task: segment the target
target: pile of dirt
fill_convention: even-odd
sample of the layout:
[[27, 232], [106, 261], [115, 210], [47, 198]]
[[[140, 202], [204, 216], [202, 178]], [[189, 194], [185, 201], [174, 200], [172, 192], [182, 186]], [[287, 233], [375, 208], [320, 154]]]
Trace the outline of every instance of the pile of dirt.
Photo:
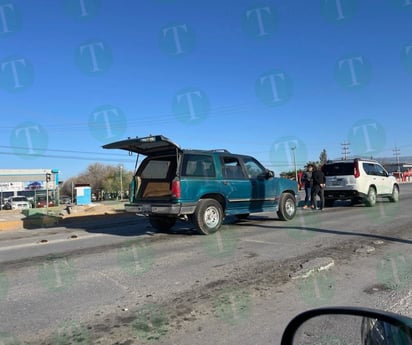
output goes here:
[[94, 203], [86, 205], [61, 205], [56, 207], [44, 208], [38, 208], [23, 210], [4, 210], [0, 211], [0, 230], [13, 230], [25, 228], [34, 228], [55, 226], [65, 219], [74, 219], [78, 217], [89, 217], [107, 215], [116, 215], [126, 213], [124, 209], [124, 203], [120, 202], [116, 203]]
[[62, 211], [60, 215], [64, 218], [73, 217], [84, 216], [99, 215], [112, 214], [116, 214], [124, 212], [124, 204], [112, 204], [94, 203], [87, 205], [75, 205], [71, 206], [67, 205]]

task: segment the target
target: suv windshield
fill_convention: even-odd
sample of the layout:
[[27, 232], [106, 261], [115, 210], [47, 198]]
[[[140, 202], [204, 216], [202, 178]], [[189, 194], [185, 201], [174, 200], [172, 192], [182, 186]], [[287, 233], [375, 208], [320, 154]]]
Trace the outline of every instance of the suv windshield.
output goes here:
[[323, 170], [325, 176], [334, 176], [353, 175], [354, 173], [354, 163], [352, 162], [342, 162], [338, 163], [333, 163], [324, 165]]
[[10, 199], [12, 200], [10, 201], [15, 202], [26, 202], [29, 200], [24, 196], [17, 196]]

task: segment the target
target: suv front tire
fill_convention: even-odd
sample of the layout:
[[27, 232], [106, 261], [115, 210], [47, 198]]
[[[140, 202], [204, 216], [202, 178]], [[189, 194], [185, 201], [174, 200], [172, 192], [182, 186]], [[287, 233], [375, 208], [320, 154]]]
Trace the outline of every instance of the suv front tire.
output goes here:
[[293, 219], [296, 213], [296, 201], [293, 195], [289, 193], [282, 193], [279, 205], [279, 209], [277, 212], [278, 217], [282, 220], [289, 220]]
[[395, 185], [393, 187], [392, 194], [389, 198], [390, 201], [393, 202], [398, 202], [399, 200], [399, 187]]

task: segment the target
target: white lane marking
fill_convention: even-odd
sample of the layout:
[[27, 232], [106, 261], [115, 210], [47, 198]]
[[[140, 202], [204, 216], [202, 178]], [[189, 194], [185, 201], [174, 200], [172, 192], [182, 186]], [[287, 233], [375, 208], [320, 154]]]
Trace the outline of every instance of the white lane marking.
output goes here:
[[[281, 242], [264, 241], [262, 240], [245, 239], [244, 239], [241, 239], [242, 242], [249, 242], [256, 243], [267, 244], [271, 245], [276, 244], [288, 245], [287, 243]], [[290, 243], [289, 245], [291, 245]], [[295, 245], [294, 243], [293, 245]]]
[[[0, 252], [2, 251], [6, 251], [30, 247], [43, 246], [51, 245], [64, 242], [72, 241], [76, 241], [82, 239], [89, 239], [91, 238], [104, 236], [104, 234], [89, 234], [91, 235], [87, 235], [81, 236], [77, 235], [77, 238], [71, 238], [70, 236], [65, 238], [52, 240], [48, 240], [47, 242], [41, 243], [41, 238], [39, 241], [35, 242], [26, 243], [13, 245], [9, 246], [0, 247]], [[46, 237], [42, 239], [47, 239], [47, 237]]]

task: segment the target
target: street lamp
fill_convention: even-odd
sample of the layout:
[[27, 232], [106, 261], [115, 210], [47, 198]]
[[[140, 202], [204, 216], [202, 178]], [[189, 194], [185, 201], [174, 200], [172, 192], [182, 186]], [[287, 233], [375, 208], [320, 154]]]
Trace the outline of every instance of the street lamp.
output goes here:
[[48, 213], [49, 201], [49, 183], [51, 180], [51, 173], [48, 173], [47, 171], [46, 176], [46, 213]]
[[120, 200], [124, 199], [123, 198], [123, 187], [122, 174], [123, 166], [121, 163], [120, 168]]
[[295, 146], [291, 148], [293, 155], [294, 166], [295, 174], [295, 179], [297, 183], [298, 181], [297, 167], [296, 162], [296, 156], [295, 152], [296, 150], [296, 146]]

